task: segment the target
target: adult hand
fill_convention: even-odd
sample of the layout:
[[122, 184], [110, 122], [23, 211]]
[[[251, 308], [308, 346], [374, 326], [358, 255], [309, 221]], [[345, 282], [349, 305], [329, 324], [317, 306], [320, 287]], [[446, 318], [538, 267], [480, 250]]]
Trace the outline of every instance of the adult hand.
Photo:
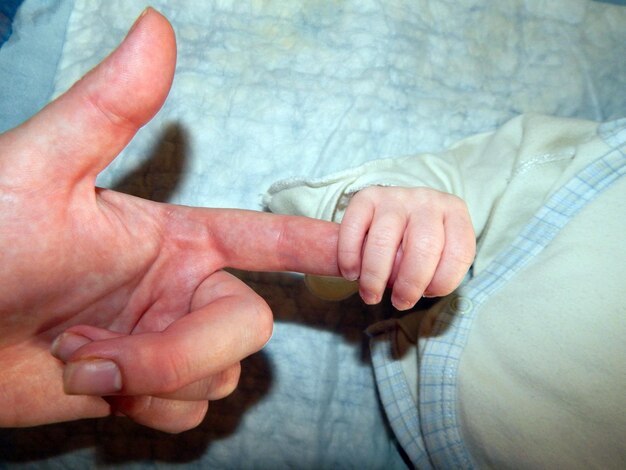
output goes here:
[[475, 236], [467, 207], [462, 200], [453, 195], [422, 187], [411, 188], [371, 186], [360, 191], [352, 197], [342, 220], [338, 243], [338, 263], [343, 276], [350, 280], [359, 280], [360, 295], [366, 303], [374, 304], [379, 302], [386, 287], [392, 285], [392, 303], [399, 310], [410, 309], [424, 295], [433, 297], [447, 295], [459, 285], [473, 261], [475, 253]]
[[63, 95], [25, 123], [0, 137], [0, 426], [25, 426], [121, 413], [144, 425], [175, 433], [198, 425], [207, 411], [208, 401], [227, 395], [237, 384], [240, 360], [263, 347], [272, 333], [272, 316], [268, 307], [248, 286], [220, 269], [226, 266], [252, 270], [287, 270], [337, 275], [336, 249], [338, 226], [325, 222], [246, 211], [191, 208], [157, 203], [95, 187], [95, 179], [161, 106], [171, 86], [176, 56], [174, 33], [166, 18], [148, 8], [116, 51]]

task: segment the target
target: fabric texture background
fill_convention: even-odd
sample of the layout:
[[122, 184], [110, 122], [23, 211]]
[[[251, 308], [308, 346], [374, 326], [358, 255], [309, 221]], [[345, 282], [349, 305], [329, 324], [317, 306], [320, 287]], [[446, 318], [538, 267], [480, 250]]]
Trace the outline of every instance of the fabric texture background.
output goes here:
[[[156, 0], [151, 4], [171, 19], [177, 35], [179, 54], [174, 87], [163, 109], [98, 180], [98, 184], [151, 199], [193, 205], [261, 209], [263, 192], [276, 180], [296, 175], [316, 177], [380, 158], [440, 150], [465, 136], [493, 129], [517, 114], [528, 112], [606, 120], [626, 113], [626, 63], [620, 60], [626, 40], [626, 8], [584, 0], [506, 0], [501, 2], [424, 0], [297, 2]], [[240, 387], [231, 397], [213, 404], [207, 420], [197, 429], [173, 438], [115, 419], [63, 424], [33, 429], [0, 431], [0, 468], [162, 467], [219, 468], [399, 468], [406, 465], [380, 409], [364, 330], [374, 322], [396, 315], [387, 301], [378, 307], [364, 307], [356, 297], [339, 303], [322, 302], [308, 293], [299, 275], [238, 273], [269, 301], [276, 318], [274, 337], [265, 349], [244, 362]], [[0, 49], [0, 122], [5, 130], [21, 121], [70, 85], [116, 46], [145, 5], [136, 2], [79, 0], [71, 2], [25, 0], [14, 21], [12, 37]], [[10, 78], [19, 73], [25, 80]]]

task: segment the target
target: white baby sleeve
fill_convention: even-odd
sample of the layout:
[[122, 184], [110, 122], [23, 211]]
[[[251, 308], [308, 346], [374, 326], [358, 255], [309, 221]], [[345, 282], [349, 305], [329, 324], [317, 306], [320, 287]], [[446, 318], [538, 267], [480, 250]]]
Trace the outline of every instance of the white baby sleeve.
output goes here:
[[295, 178], [277, 182], [270, 187], [264, 199], [265, 204], [272, 212], [300, 215], [339, 222], [351, 195], [363, 188], [374, 185], [415, 187], [424, 186], [453, 194], [465, 200], [468, 206], [477, 236], [481, 234], [489, 218], [491, 210], [516, 172], [522, 171], [526, 166], [541, 163], [537, 157], [549, 155], [552, 149], [557, 149], [561, 154], [567, 145], [568, 133], [562, 129], [575, 127], [571, 135], [580, 138], [580, 126], [587, 128], [590, 135], [595, 132], [595, 123], [533, 115], [524, 115], [513, 119], [494, 132], [481, 134], [464, 139], [445, 152], [376, 160], [320, 179]]

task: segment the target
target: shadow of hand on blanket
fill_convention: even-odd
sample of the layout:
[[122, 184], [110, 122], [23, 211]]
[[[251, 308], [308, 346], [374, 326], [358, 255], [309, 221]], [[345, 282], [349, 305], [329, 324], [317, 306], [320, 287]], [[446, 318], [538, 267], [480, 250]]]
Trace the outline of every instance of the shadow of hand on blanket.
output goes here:
[[206, 453], [211, 444], [234, 434], [245, 412], [265, 395], [272, 382], [271, 370], [264, 354], [258, 353], [243, 361], [240, 384], [233, 394], [224, 399], [210, 403], [207, 418], [195, 429], [176, 435], [167, 434], [138, 425], [126, 419], [110, 418], [87, 420], [20, 429], [0, 429], [0, 468], [2, 463], [26, 463], [35, 467], [38, 460], [44, 467], [46, 459], [57, 458], [57, 464], [65, 468], [90, 468], [97, 464], [112, 465], [146, 461], [157, 461], [181, 464], [196, 460]]
[[[364, 331], [370, 326], [378, 322], [392, 318], [398, 318], [406, 314], [393, 308], [390, 298], [390, 292], [386, 292], [381, 302], [377, 305], [366, 305], [357, 294], [341, 301], [329, 301], [323, 300], [312, 294], [306, 286], [302, 276], [294, 273], [276, 273], [248, 272], [232, 270], [230, 271], [241, 279], [266, 300], [272, 310], [275, 322], [291, 323], [331, 333], [337, 336], [337, 340], [353, 345], [363, 363], [370, 363], [369, 337]], [[414, 309], [423, 310], [434, 303], [433, 299], [422, 299]]]
[[[234, 434], [247, 411], [266, 395], [272, 383], [272, 371], [266, 354], [261, 352], [243, 360], [240, 383], [233, 393], [224, 399], [210, 403], [207, 417], [197, 428], [174, 436], [149, 429], [122, 418], [93, 419], [21, 429], [0, 429], [0, 469], [3, 462], [25, 463], [29, 466], [45, 465], [45, 459], [58, 458], [62, 462], [67, 459], [67, 468], [73, 468], [80, 460], [85, 464], [82, 468], [91, 467], [94, 463], [113, 464], [147, 461], [159, 461], [175, 463], [184, 463], [196, 460], [215, 442]], [[175, 193], [185, 173], [188, 156], [188, 137], [183, 127], [176, 122], [166, 128], [144, 163], [111, 185], [114, 190], [135, 196], [159, 202], [167, 202]]]
[[[275, 380], [272, 361], [267, 352], [262, 351], [244, 360], [239, 385], [234, 393], [224, 399], [210, 403], [208, 416], [197, 428], [174, 436], [146, 428], [125, 419], [114, 418], [94, 419], [22, 429], [0, 429], [0, 468], [3, 462], [23, 464], [34, 467], [46, 465], [46, 459], [54, 458], [60, 465], [74, 468], [81, 461], [80, 469], [96, 464], [113, 465], [158, 461], [176, 464], [193, 462], [205, 455], [212, 445], [235, 435], [248, 411], [262, 401], [270, 392]], [[301, 276], [290, 273], [267, 273], [232, 271], [267, 301], [273, 312], [276, 322], [289, 323], [330, 333], [352, 346], [360, 361], [369, 363], [368, 337], [364, 332], [367, 327], [378, 321], [401, 315], [392, 308], [388, 295], [378, 306], [366, 306], [357, 295], [340, 302], [323, 301], [309, 292]], [[186, 170], [188, 139], [184, 128], [175, 122], [167, 128], [144, 163], [112, 185], [114, 190], [159, 202], [167, 202], [174, 196]]]
[[184, 128], [179, 123], [171, 123], [163, 132], [152, 151], [143, 164], [136, 168], [130, 173], [124, 176], [113, 183], [112, 189], [119, 192], [158, 202], [168, 202], [175, 193], [185, 172], [188, 158], [188, 137]]

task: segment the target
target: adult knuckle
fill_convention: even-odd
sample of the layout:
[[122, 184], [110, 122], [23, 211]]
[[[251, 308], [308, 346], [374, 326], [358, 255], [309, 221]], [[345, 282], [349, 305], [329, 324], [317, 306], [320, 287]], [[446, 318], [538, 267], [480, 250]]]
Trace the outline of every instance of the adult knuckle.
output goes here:
[[120, 129], [135, 129], [141, 125], [141, 122], [136, 119], [132, 116], [113, 107], [101, 99], [100, 95], [96, 93], [89, 93], [84, 96], [84, 101], [113, 126]]
[[172, 393], [178, 390], [190, 382], [189, 378], [192, 370], [191, 359], [188, 354], [183, 353], [175, 346], [171, 346], [163, 357], [159, 361], [159, 378], [156, 387], [159, 389], [154, 392], [162, 394]]

